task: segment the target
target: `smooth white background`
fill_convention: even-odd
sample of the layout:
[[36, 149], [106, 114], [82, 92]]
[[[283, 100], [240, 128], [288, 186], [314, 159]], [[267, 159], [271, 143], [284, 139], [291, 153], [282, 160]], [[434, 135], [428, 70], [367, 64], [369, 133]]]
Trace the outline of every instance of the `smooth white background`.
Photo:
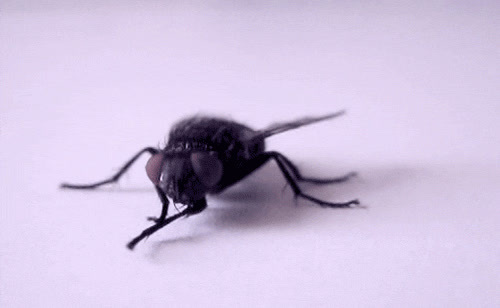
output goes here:
[[[364, 2], [210, 1], [141, 1], [86, 1], [2, 1], [0, 16], [0, 307], [162, 307], [170, 306], [257, 307], [291, 306], [296, 307], [496, 307], [500, 304], [499, 245], [500, 191], [499, 94], [500, 6], [494, 1]], [[200, 113], [230, 117], [256, 128], [306, 115], [319, 115], [346, 108], [347, 116], [270, 138], [267, 146], [288, 155], [307, 175], [332, 176], [355, 170], [361, 177], [337, 186], [303, 186], [308, 193], [336, 202], [359, 198], [368, 209], [336, 210], [324, 209], [302, 200], [295, 202], [276, 166], [271, 163], [222, 195], [209, 197], [209, 208], [199, 215], [173, 223], [139, 244], [133, 253], [124, 248], [127, 242], [149, 224], [144, 217], [159, 214], [160, 204], [145, 175], [143, 158], [119, 184], [96, 191], [62, 191], [57, 188], [62, 180], [82, 183], [104, 179], [143, 146], [163, 144], [170, 126], [184, 116]]]

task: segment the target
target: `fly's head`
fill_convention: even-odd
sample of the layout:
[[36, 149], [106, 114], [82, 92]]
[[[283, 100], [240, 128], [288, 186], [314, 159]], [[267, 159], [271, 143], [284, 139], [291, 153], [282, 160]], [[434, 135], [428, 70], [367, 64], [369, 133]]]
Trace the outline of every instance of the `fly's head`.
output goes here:
[[161, 152], [152, 156], [149, 160], [146, 166], [146, 171], [149, 178], [154, 184], [159, 187], [176, 203], [180, 203], [190, 205], [204, 197], [208, 191], [218, 183], [222, 177], [223, 171], [223, 166], [218, 157], [216, 152], [210, 152], [196, 151], [188, 153], [182, 153], [171, 155]]

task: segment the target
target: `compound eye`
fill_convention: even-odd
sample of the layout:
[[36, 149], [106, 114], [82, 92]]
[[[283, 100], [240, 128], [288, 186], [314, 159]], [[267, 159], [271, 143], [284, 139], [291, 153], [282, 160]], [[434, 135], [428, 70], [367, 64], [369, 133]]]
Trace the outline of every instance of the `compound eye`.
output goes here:
[[148, 161], [146, 165], [146, 171], [148, 178], [154, 183], [152, 184], [158, 185], [160, 179], [164, 157], [163, 153], [160, 153], [153, 155]]
[[196, 152], [191, 154], [191, 162], [194, 170], [197, 176], [205, 187], [212, 187], [216, 185], [220, 180], [222, 176], [223, 170], [223, 166], [221, 162], [217, 157], [217, 154], [214, 152], [207, 153], [203, 152]]

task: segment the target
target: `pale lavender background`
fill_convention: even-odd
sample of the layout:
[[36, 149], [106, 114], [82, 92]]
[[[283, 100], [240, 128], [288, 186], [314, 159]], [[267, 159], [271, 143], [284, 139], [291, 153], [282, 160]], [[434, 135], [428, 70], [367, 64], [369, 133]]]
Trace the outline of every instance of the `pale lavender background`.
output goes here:
[[[499, 93], [500, 7], [495, 1], [467, 1], [346, 2], [216, 1], [124, 1], [86, 1], [3, 1], [0, 5], [0, 307], [109, 307], [230, 306], [445, 307], [498, 307], [500, 303], [499, 246], [500, 191]], [[160, 205], [143, 172], [144, 158], [118, 186], [95, 192], [61, 191], [56, 188], [62, 180], [81, 182], [104, 179], [143, 146], [161, 143], [171, 124], [183, 116], [199, 112], [228, 116], [259, 128], [273, 122], [347, 109], [347, 117], [271, 138], [268, 147], [282, 151], [299, 164], [307, 174], [329, 176], [355, 170], [362, 176], [345, 185], [304, 188], [311, 193], [325, 199], [342, 201], [359, 196], [368, 210], [327, 210], [300, 200], [295, 207], [289, 188], [282, 193], [284, 182], [273, 163], [221, 196], [209, 198], [210, 208], [200, 215], [173, 224], [141, 243], [133, 254], [125, 249], [125, 243], [148, 225], [144, 217], [158, 214]]]

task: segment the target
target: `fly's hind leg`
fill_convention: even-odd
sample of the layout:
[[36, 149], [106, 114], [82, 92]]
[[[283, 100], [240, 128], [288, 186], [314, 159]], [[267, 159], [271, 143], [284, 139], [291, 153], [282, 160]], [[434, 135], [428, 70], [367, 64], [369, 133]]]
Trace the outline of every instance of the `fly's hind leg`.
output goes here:
[[[287, 182], [291, 187], [296, 197], [300, 197], [308, 200], [322, 206], [329, 207], [334, 207], [338, 208], [347, 207], [360, 204], [358, 200], [353, 200], [346, 202], [338, 203], [330, 202], [318, 199], [302, 192], [292, 174], [296, 177], [301, 176], [297, 169], [285, 156], [278, 152], [264, 152], [249, 160], [239, 169], [233, 171], [231, 175], [224, 179], [223, 183], [219, 183], [218, 191], [221, 191], [239, 181], [259, 168], [271, 159], [275, 160], [284, 176]], [[332, 179], [330, 179], [327, 183], [332, 183]], [[314, 180], [322, 181], [319, 178]], [[335, 182], [339, 182], [337, 178]], [[318, 182], [321, 184], [325, 182]]]
[[[349, 207], [360, 204], [359, 200], [356, 199], [345, 202], [331, 202], [322, 200], [309, 195], [302, 192], [302, 191], [295, 180], [292, 176], [292, 173], [297, 177], [301, 176], [297, 169], [285, 156], [278, 152], [266, 152], [261, 155], [265, 155], [275, 160], [289, 185], [290, 185], [296, 197], [300, 197], [308, 200], [321, 206], [327, 207], [342, 208]], [[330, 179], [330, 182], [319, 182], [319, 184], [328, 183], [332, 183], [332, 180], [336, 180], [337, 183], [339, 179]], [[288, 166], [292, 171], [291, 173], [287, 168]], [[345, 181], [346, 179], [341, 178], [341, 181]], [[314, 180], [319, 180], [317, 179], [311, 179]]]
[[351, 172], [344, 175], [344, 176], [332, 178], [319, 178], [305, 177], [301, 174], [299, 170], [287, 157], [282, 154], [278, 152], [273, 152], [283, 163], [291, 172], [297, 181], [313, 183], [314, 184], [331, 184], [342, 183], [347, 181], [352, 178], [357, 176], [357, 172]]

